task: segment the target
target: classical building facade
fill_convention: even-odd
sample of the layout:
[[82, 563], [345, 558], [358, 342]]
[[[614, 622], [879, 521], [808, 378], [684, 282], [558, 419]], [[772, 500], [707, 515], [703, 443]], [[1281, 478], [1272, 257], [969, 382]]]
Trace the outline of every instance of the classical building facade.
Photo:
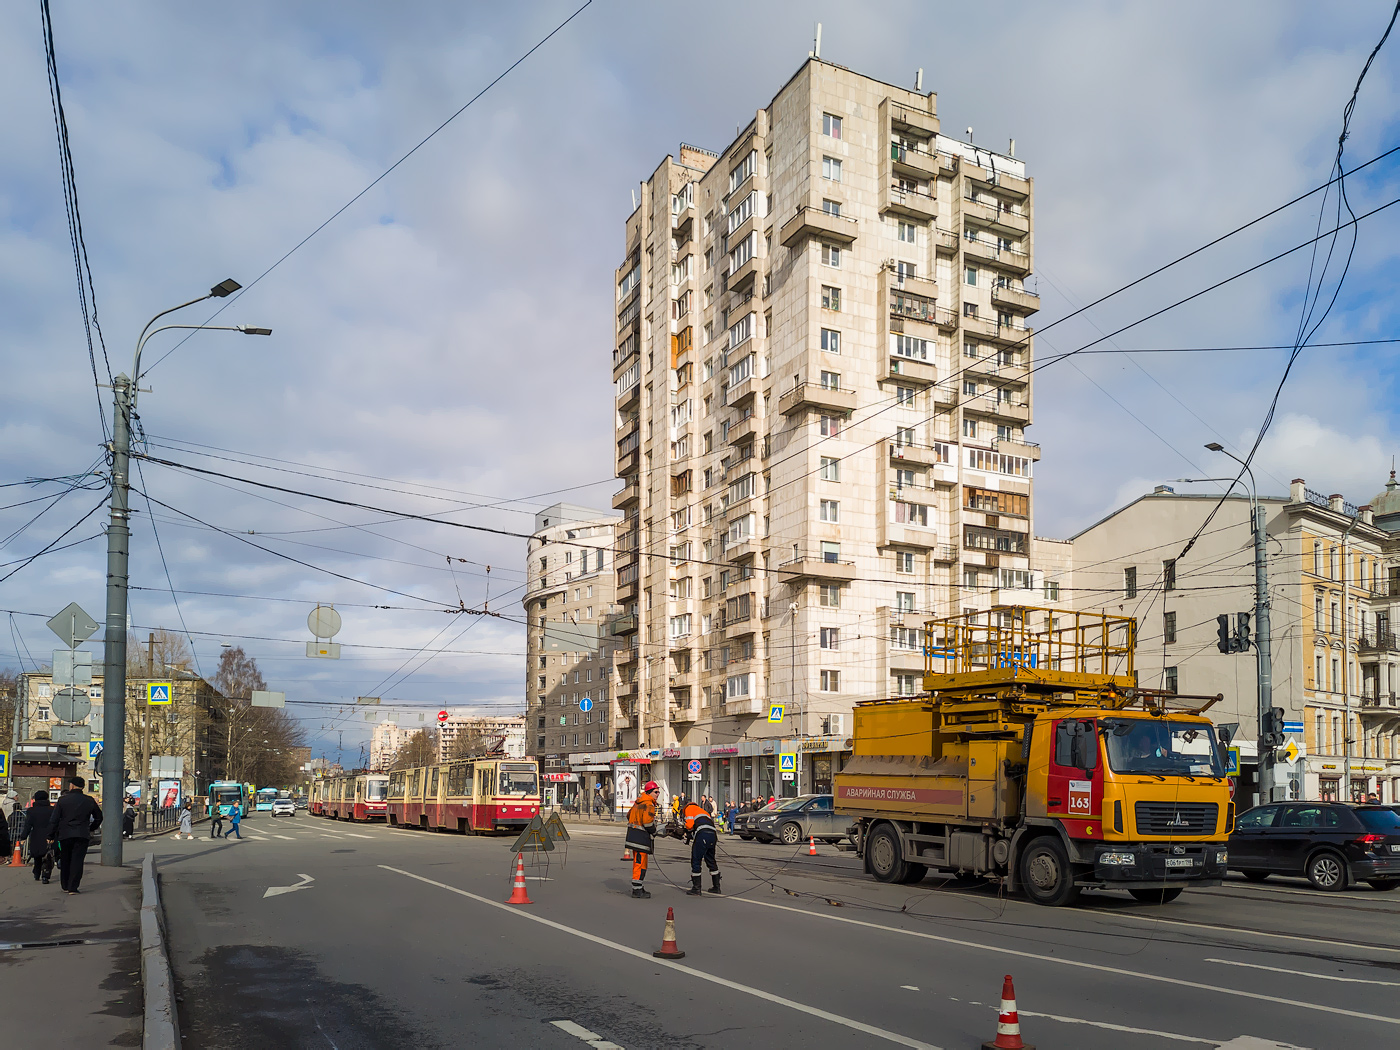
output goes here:
[[623, 260], [616, 272], [615, 387], [619, 524], [615, 637], [620, 642], [614, 748], [652, 759], [674, 790], [690, 783], [680, 764], [716, 748], [759, 764], [702, 774], [711, 794], [783, 793], [821, 780], [815, 761], [786, 783], [773, 775], [775, 740], [827, 740], [820, 763], [839, 762], [855, 701], [918, 692], [923, 668], [917, 630], [929, 616], [1045, 599], [1034, 558], [1032, 473], [1040, 451], [1024, 434], [1032, 419], [1032, 316], [1040, 301], [1025, 285], [1033, 259], [1033, 185], [1021, 160], [941, 135], [935, 96], [898, 87], [810, 58], [719, 154], [684, 144], [642, 183], [638, 206], [625, 222]]

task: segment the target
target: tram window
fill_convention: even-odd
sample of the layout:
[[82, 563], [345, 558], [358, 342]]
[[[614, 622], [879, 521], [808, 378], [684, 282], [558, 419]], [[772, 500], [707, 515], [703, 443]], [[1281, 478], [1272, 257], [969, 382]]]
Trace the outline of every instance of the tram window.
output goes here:
[[434, 799], [438, 797], [439, 775], [439, 767], [433, 767], [431, 774], [430, 785], [428, 794]]
[[501, 765], [500, 778], [500, 795], [532, 795], [536, 793], [537, 785], [535, 769], [532, 765], [524, 763], [510, 763]]
[[420, 788], [421, 782], [422, 770], [414, 770], [412, 776], [410, 790], [410, 797], [417, 798], [421, 796]]

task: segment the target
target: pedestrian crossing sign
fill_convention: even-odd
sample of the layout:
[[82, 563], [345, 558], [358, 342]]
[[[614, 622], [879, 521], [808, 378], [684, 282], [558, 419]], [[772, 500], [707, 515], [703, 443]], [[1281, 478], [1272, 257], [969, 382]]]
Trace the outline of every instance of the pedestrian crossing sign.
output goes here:
[[784, 719], [785, 704], [775, 703], [770, 705], [768, 717], [768, 722], [773, 723], [781, 723]]
[[172, 700], [172, 682], [147, 682], [147, 704], [170, 704]]
[[795, 773], [796, 765], [795, 766], [796, 754], [779, 754], [779, 771], [787, 773]]
[[8, 761], [9, 762], [9, 751], [0, 751], [0, 776], [9, 777]]
[[89, 760], [95, 760], [102, 754], [103, 748], [103, 741], [100, 739], [90, 739], [88, 742]]

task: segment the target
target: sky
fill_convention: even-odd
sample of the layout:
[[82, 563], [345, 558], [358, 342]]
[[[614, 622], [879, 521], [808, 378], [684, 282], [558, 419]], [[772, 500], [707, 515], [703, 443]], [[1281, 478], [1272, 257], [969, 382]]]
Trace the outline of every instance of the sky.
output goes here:
[[[695, 8], [598, 0], [297, 251], [284, 256], [579, 7], [550, 1], [525, 5], [320, 3], [53, 5], [56, 51], [96, 306], [112, 374], [130, 371], [135, 338], [150, 317], [230, 276], [249, 287], [211, 323], [270, 326], [270, 339], [220, 331], [158, 333], [147, 346], [138, 411], [150, 455], [295, 490], [524, 534], [538, 510], [560, 499], [607, 509], [612, 493], [611, 307], [632, 191], [681, 140], [721, 151], [804, 61], [821, 20], [823, 58], [888, 82], [936, 90], [944, 134], [1004, 150], [1010, 137], [1035, 180], [1038, 359], [1074, 350], [1316, 235], [1319, 194], [1120, 296], [1046, 329], [1081, 306], [1327, 181], [1352, 85], [1390, 16], [1389, 3], [962, 4], [722, 3]], [[346, 702], [375, 695], [419, 710], [515, 711], [523, 704], [522, 539], [420, 522], [146, 463], [134, 478], [131, 613], [135, 628], [188, 631], [200, 671], [212, 675], [223, 643], [244, 646], [307, 729], [317, 752], [353, 759], [369, 726]], [[60, 541], [85, 541], [19, 566], [100, 504], [102, 490], [48, 481], [100, 468], [103, 431], [76, 290], [37, 2], [0, 6], [0, 483], [0, 579], [0, 667], [33, 669], [54, 648], [43, 618], [75, 600], [100, 620], [106, 604], [100, 509]], [[1189, 353], [1082, 353], [1036, 373], [1037, 534], [1066, 537], [1160, 482], [1221, 475], [1228, 463], [1201, 448], [1213, 440], [1242, 455], [1252, 444], [1286, 362], [1282, 349]], [[1394, 344], [1308, 349], [1294, 366], [1255, 464], [1261, 490], [1283, 495], [1291, 477], [1362, 504], [1382, 488], [1396, 448]], [[1277, 346], [1295, 339], [1313, 255], [1305, 249], [1090, 348], [1096, 350]], [[1364, 220], [1343, 288], [1314, 343], [1391, 338], [1400, 206]], [[1397, 38], [1379, 53], [1360, 93], [1345, 149], [1349, 169], [1396, 145]], [[1346, 180], [1357, 214], [1400, 197], [1399, 153]], [[306, 659], [307, 613], [320, 601], [342, 613], [340, 661]], [[216, 309], [205, 302], [175, 317], [200, 324]], [[503, 613], [501, 618], [448, 613], [463, 606]]]

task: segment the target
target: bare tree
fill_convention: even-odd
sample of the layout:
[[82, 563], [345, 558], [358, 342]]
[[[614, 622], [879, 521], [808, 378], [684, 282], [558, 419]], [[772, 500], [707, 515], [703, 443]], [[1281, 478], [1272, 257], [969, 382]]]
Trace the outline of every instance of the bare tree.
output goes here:
[[501, 731], [472, 726], [458, 730], [444, 758], [449, 759], [478, 757], [500, 751], [504, 748], [505, 736]]
[[399, 748], [390, 767], [393, 770], [436, 764], [437, 760], [437, 732], [435, 728], [420, 730], [412, 736]]
[[164, 629], [158, 629], [143, 639], [134, 633], [129, 633], [127, 645], [127, 677], [158, 678], [173, 669], [188, 671], [193, 670], [193, 654], [184, 636]]
[[251, 706], [252, 692], [265, 690], [267, 685], [253, 658], [239, 646], [223, 650], [214, 684], [224, 698], [226, 758], [226, 775], [228, 779], [264, 786], [288, 786], [299, 781], [295, 749], [305, 745], [305, 732], [284, 709]]

